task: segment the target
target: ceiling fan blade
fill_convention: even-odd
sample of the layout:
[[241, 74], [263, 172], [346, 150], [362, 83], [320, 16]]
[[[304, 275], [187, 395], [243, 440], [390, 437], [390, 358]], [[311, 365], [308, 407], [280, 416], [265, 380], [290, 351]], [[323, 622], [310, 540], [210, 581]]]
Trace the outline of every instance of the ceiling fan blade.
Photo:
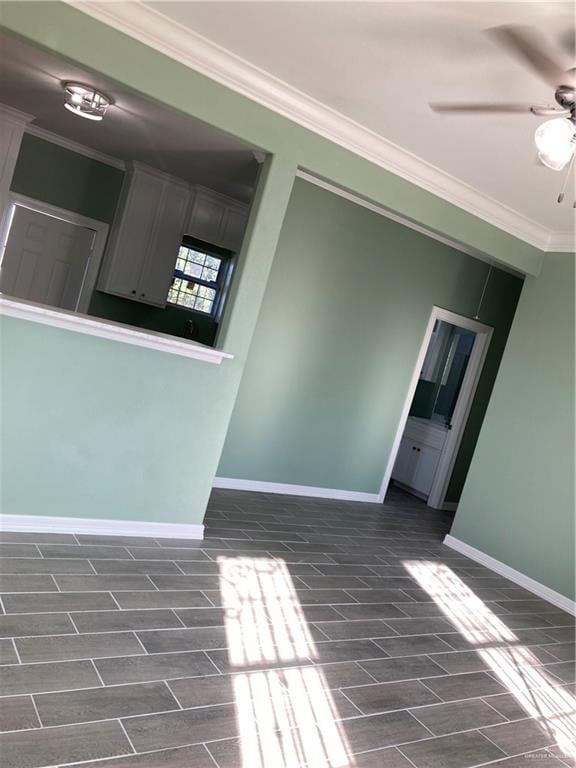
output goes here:
[[485, 30], [485, 33], [528, 66], [546, 82], [555, 88], [561, 85], [573, 85], [575, 81], [574, 75], [568, 72], [556, 55], [548, 51], [545, 40], [534, 30], [530, 27], [509, 25], [511, 26], [501, 26]]
[[561, 34], [560, 39], [560, 44], [565, 52], [570, 58], [571, 60], [575, 58], [576, 54], [576, 30], [574, 27], [570, 27]]
[[554, 117], [570, 117], [571, 113], [569, 109], [556, 108], [552, 107], [540, 106], [533, 106], [529, 109], [533, 115], [545, 117], [545, 116]]
[[492, 103], [488, 102], [484, 103], [438, 103], [430, 103], [431, 110], [440, 113], [467, 114], [495, 114], [500, 113], [504, 114], [509, 113], [529, 114], [533, 107], [529, 104], [499, 103]]

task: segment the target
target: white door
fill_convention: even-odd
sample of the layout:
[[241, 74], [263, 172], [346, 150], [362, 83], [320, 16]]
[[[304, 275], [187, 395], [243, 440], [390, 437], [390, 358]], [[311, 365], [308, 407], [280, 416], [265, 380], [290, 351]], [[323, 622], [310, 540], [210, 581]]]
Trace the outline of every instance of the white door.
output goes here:
[[76, 311], [96, 235], [94, 230], [16, 204], [0, 269], [0, 293], [39, 303]]

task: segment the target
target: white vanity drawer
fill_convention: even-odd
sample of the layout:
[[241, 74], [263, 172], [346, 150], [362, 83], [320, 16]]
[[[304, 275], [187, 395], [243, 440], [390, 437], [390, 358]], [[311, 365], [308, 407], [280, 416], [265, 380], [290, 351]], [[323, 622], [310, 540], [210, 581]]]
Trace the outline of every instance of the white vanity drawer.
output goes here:
[[416, 441], [421, 444], [436, 450], [440, 450], [443, 448], [447, 434], [447, 428], [428, 420], [411, 417], [409, 417], [407, 421], [404, 433], [402, 438]]

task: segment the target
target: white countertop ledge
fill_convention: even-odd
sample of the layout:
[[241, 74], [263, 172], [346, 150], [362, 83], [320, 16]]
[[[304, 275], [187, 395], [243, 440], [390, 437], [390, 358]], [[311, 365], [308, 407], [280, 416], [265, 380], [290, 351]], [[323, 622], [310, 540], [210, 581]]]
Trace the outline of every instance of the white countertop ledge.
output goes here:
[[22, 300], [15, 300], [0, 293], [0, 314], [115, 341], [143, 347], [219, 365], [225, 359], [233, 359], [233, 355], [192, 341], [149, 330], [144, 330], [128, 325], [34, 303]]

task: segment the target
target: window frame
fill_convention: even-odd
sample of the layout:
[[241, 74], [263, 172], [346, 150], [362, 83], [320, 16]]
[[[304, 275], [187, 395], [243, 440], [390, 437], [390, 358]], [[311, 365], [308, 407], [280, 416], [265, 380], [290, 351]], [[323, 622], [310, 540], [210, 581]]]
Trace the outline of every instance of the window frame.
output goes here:
[[206, 318], [212, 318], [216, 323], [220, 322], [233, 269], [234, 253], [222, 247], [211, 244], [189, 235], [184, 235], [181, 242], [180, 247], [185, 247], [219, 259], [221, 263], [218, 272], [217, 280], [212, 282], [190, 276], [175, 267], [179, 256], [176, 256], [172, 279], [180, 279], [213, 289], [215, 294], [212, 311], [208, 313], [201, 310], [187, 307], [167, 300], [167, 305], [178, 308], [184, 311], [193, 313]]

